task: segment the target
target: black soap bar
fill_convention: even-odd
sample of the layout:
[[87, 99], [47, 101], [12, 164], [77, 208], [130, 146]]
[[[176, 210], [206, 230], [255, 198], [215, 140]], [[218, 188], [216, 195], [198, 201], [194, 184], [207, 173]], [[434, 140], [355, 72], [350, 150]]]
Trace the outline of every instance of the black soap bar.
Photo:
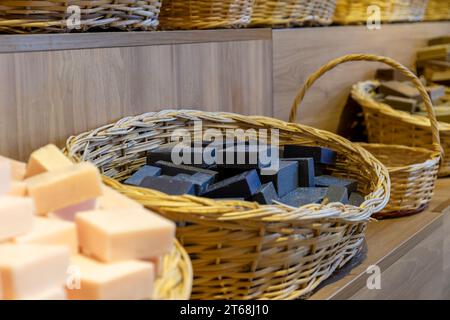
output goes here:
[[215, 178], [218, 173], [215, 171], [196, 167], [192, 166], [182, 165], [177, 165], [170, 162], [164, 161], [159, 161], [155, 163], [155, 167], [156, 166], [161, 168], [164, 175], [173, 176], [183, 173], [186, 174], [193, 175], [197, 173], [202, 173], [210, 175], [214, 177]]
[[401, 97], [393, 96], [386, 96], [384, 102], [390, 106], [394, 109], [404, 111], [409, 113], [413, 113], [415, 111], [417, 103], [417, 101], [418, 100]]
[[416, 88], [411, 85], [402, 82], [394, 81], [389, 81], [387, 82], [382, 82], [379, 88], [380, 92], [381, 93], [385, 94], [387, 96], [391, 95], [392, 96], [396, 96], [409, 98], [418, 100], [422, 100], [419, 92]]
[[[211, 165], [204, 162], [203, 154], [204, 148], [190, 148], [186, 150], [180, 149], [176, 156], [182, 161], [181, 164], [184, 165], [194, 166], [203, 168], [207, 168]], [[162, 147], [149, 151], [147, 154], [147, 164], [152, 165], [156, 164], [159, 161], [174, 162], [173, 154], [174, 150], [173, 147]], [[215, 156], [215, 150], [211, 150], [212, 156]]]
[[319, 176], [315, 178], [315, 181], [316, 187], [325, 187], [338, 186], [347, 188], [347, 189], [349, 193], [358, 191], [357, 190], [358, 184], [356, 180], [324, 175], [323, 176]]
[[152, 166], [143, 166], [124, 182], [125, 184], [129, 185], [140, 186], [141, 183], [145, 177], [155, 177], [160, 175], [161, 173], [161, 168]]
[[272, 182], [277, 190], [279, 197], [282, 197], [297, 188], [299, 184], [298, 180], [299, 174], [299, 163], [296, 161], [280, 161], [278, 170], [273, 174], [265, 174], [261, 170], [261, 182], [266, 183]]
[[179, 174], [174, 177], [175, 179], [179, 179], [184, 181], [188, 181], [193, 182], [197, 189], [197, 193], [200, 194], [204, 192], [207, 188], [213, 181], [214, 180], [214, 176], [208, 174], [202, 173], [197, 173], [193, 175], [183, 174]]
[[315, 147], [296, 145], [286, 145], [284, 148], [284, 158], [313, 158], [316, 164], [326, 164], [330, 165], [335, 164], [337, 156], [335, 152], [327, 148], [319, 147]]
[[287, 159], [280, 159], [283, 161], [297, 161], [298, 163], [298, 169], [299, 173], [298, 180], [298, 186], [301, 187], [314, 187], [315, 185], [315, 167], [313, 158], [293, 158]]
[[281, 198], [280, 202], [288, 205], [294, 207], [298, 207], [309, 204], [321, 203], [325, 197], [327, 192], [328, 188], [298, 188], [285, 196]]
[[260, 204], [272, 204], [274, 200], [278, 201], [279, 200], [278, 195], [272, 182], [262, 185], [258, 192], [254, 195], [252, 196], [251, 200], [258, 202]]
[[344, 204], [348, 204], [348, 192], [347, 188], [340, 186], [333, 185], [328, 188], [328, 189], [324, 199], [327, 203], [331, 203], [338, 202]]
[[353, 192], [352, 192], [349, 198], [349, 204], [359, 207], [365, 200], [364, 196], [359, 193]]
[[261, 187], [261, 182], [259, 178], [258, 174], [256, 170], [252, 170], [243, 173], [234, 177], [229, 178], [216, 183], [209, 186], [206, 190], [202, 195], [203, 196], [213, 198], [249, 198], [258, 192]]
[[166, 193], [170, 195], [181, 195], [185, 194], [196, 195], [196, 190], [195, 186], [192, 182], [179, 180], [172, 177], [162, 176], [158, 177], [147, 177], [142, 180], [140, 187], [147, 188], [157, 190]]
[[278, 151], [276, 153], [275, 147], [269, 146], [248, 145], [233, 146], [223, 149], [217, 151], [217, 166], [221, 166], [227, 168], [235, 168], [244, 170], [253, 169], [258, 169], [267, 167], [271, 165], [271, 159], [272, 155], [277, 156]]

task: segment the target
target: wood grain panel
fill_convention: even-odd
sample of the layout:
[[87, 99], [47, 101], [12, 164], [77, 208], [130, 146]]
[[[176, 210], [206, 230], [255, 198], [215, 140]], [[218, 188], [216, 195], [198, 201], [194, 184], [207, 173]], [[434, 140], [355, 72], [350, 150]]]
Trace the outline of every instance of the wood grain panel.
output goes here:
[[[394, 58], [408, 66], [412, 66], [417, 48], [424, 46], [429, 38], [446, 35], [450, 29], [450, 22], [399, 24], [383, 25], [381, 29], [372, 31], [363, 26], [334, 27], [278, 30], [273, 30], [274, 64], [274, 115], [279, 118], [287, 120], [292, 102], [297, 92], [309, 74], [331, 59], [350, 53], [367, 53], [384, 55]], [[299, 113], [299, 122], [314, 126], [331, 131], [336, 131], [339, 121], [339, 116], [347, 98], [351, 87], [355, 82], [372, 78], [377, 64], [361, 62], [350, 64], [332, 71], [317, 83], [308, 93]]]
[[429, 236], [398, 260], [381, 274], [381, 289], [377, 290], [369, 290], [366, 286], [357, 292], [351, 299], [355, 300], [366, 299], [372, 300], [415, 299], [441, 299], [450, 298], [444, 296], [444, 286], [447, 281], [443, 272], [443, 225], [437, 229]]
[[[403, 287], [406, 290], [416, 290], [416, 292], [411, 292], [404, 298], [411, 298], [415, 295], [421, 298], [434, 297], [434, 294], [449, 297], [443, 290], [447, 287], [440, 285], [437, 292], [432, 292], [432, 286], [425, 286], [426, 281], [432, 284], [450, 282], [447, 276], [450, 270], [444, 270], [445, 259], [449, 259], [448, 253], [443, 253], [444, 238], [448, 241], [448, 234], [443, 226], [444, 217], [450, 216], [449, 207], [444, 208], [443, 203], [447, 203], [450, 198], [450, 178], [438, 180], [435, 195], [430, 204], [429, 209], [419, 214], [407, 217], [370, 222], [366, 234], [366, 238], [368, 250], [366, 258], [358, 265], [344, 274], [338, 273], [310, 298], [314, 300], [362, 298], [390, 296], [391, 298], [403, 293], [396, 290], [396, 286], [390, 284], [406, 282]], [[373, 265], [378, 265], [383, 273], [382, 280], [386, 284], [382, 293], [364, 291], [369, 275], [366, 268]], [[393, 265], [394, 267], [386, 277], [384, 275]], [[417, 290], [422, 286], [423, 290]]]
[[32, 150], [50, 142], [62, 145], [67, 137], [114, 121], [124, 116], [170, 108], [190, 108], [215, 111], [230, 111], [246, 114], [272, 115], [272, 49], [270, 40], [244, 41], [96, 49], [0, 54], [0, 113], [5, 116], [0, 118], [0, 153], [24, 160]]
[[209, 30], [193, 31], [189, 30], [181, 31], [136, 32], [106, 32], [90, 33], [56, 34], [10, 35], [0, 35], [0, 53], [8, 53], [40, 51], [97, 48], [126, 47], [135, 46], [166, 45], [195, 43], [214, 42], [244, 41], [253, 40], [271, 40], [271, 29], [234, 29], [232, 30]]

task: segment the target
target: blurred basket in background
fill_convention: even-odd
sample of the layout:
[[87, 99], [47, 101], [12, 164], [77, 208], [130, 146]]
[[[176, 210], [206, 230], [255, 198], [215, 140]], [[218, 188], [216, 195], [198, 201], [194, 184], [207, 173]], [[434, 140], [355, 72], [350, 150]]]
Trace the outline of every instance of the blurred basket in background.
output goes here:
[[449, 20], [450, 18], [450, 0], [428, 0], [428, 3], [426, 11], [424, 20], [429, 21], [445, 20]]
[[369, 92], [360, 90], [361, 85], [353, 86], [352, 96], [362, 107], [369, 136], [369, 144], [360, 144], [386, 166], [389, 171], [392, 189], [389, 202], [382, 212], [375, 215], [376, 218], [396, 217], [422, 212], [428, 205], [433, 195], [442, 153], [437, 121], [431, 100], [424, 86], [418, 78], [404, 66], [389, 58], [375, 55], [353, 54], [334, 59], [320, 68], [309, 77], [296, 97], [291, 109], [290, 122], [296, 121], [298, 105], [302, 102], [307, 90], [323, 75], [341, 64], [353, 61], [367, 61], [384, 63], [399, 71], [412, 82], [419, 92], [424, 102], [429, 119], [422, 117], [418, 119], [404, 112], [397, 111], [386, 105], [373, 100]]
[[0, 32], [7, 33], [43, 33], [79, 31], [85, 31], [91, 28], [98, 27], [106, 29], [143, 30], [155, 30], [159, 22], [158, 18], [161, 5], [161, 0], [71, 0], [67, 1], [55, 0], [47, 0], [43, 1], [37, 0], [9, 0], [0, 2]]
[[372, 19], [376, 17], [373, 16], [373, 8], [379, 7], [381, 16], [380, 18], [382, 23], [409, 21], [422, 21], [426, 10], [427, 0], [356, 0], [337, 0], [336, 10], [334, 17], [334, 22], [338, 24], [362, 24], [367, 22], [369, 18]]
[[252, 11], [252, 6], [253, 0], [164, 0], [161, 11], [160, 19], [161, 25], [161, 29], [165, 30], [178, 29], [205, 29], [241, 27], [247, 26], [250, 22]]
[[336, 0], [291, 0], [287, 1], [271, 0], [254, 0], [251, 22], [251, 26], [263, 26], [280, 27], [301, 26], [305, 25], [312, 26], [328, 25], [332, 23], [334, 13], [336, 4]]

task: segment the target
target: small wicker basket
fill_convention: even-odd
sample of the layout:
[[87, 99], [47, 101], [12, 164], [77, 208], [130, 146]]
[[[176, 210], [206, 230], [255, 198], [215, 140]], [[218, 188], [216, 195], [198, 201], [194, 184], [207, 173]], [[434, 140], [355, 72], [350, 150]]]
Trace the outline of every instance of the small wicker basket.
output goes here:
[[201, 29], [230, 28], [243, 27], [249, 24], [251, 17], [253, 0], [164, 0], [160, 16], [161, 28], [165, 30], [178, 29]]
[[[85, 31], [93, 27], [110, 28], [115, 28], [129, 30], [155, 30], [159, 23], [158, 17], [161, 5], [161, 0], [71, 0], [67, 1], [55, 0], [47, 0], [43, 1], [37, 0], [9, 0], [0, 2], [0, 32], [9, 33], [44, 33], [78, 31]], [[71, 10], [79, 7], [79, 28], [71, 27], [70, 22], [75, 22], [74, 18], [78, 13]]]
[[[418, 89], [425, 103], [430, 120], [427, 120], [427, 124], [422, 124], [419, 132], [411, 128], [419, 125], [413, 122], [403, 126], [401, 119], [392, 115], [393, 109], [383, 105], [379, 106], [372, 100], [368, 103], [367, 95], [353, 90], [352, 95], [355, 100], [362, 105], [369, 133], [369, 142], [382, 142], [391, 144], [363, 144], [363, 146], [388, 167], [392, 186], [391, 196], [389, 203], [383, 211], [375, 216], [378, 218], [402, 216], [419, 212], [425, 209], [429, 203], [433, 194], [442, 152], [438, 130], [438, 126], [431, 100], [419, 79], [405, 67], [390, 58], [373, 55], [353, 54], [338, 58], [328, 63], [315, 72], [309, 77], [293, 103], [290, 117], [290, 121], [296, 121], [297, 107], [303, 99], [306, 92], [314, 83], [321, 76], [341, 64], [351, 61], [363, 61], [382, 62], [398, 70], [404, 75], [409, 78]], [[408, 138], [410, 144], [419, 135], [426, 137], [426, 143], [421, 144], [429, 147], [428, 149], [416, 147], [407, 147], [399, 145], [406, 142]], [[382, 141], [373, 141], [374, 137], [383, 138]], [[384, 128], [379, 125], [375, 127], [372, 123], [380, 124], [384, 122]]]
[[251, 22], [250, 26], [264, 26], [279, 27], [302, 26], [306, 25], [313, 26], [328, 25], [332, 23], [336, 4], [336, 0], [292, 0], [288, 1], [272, 0], [254, 0]]
[[380, 8], [381, 20], [382, 23], [409, 21], [422, 21], [424, 16], [427, 3], [427, 0], [356, 0], [337, 0], [334, 22], [338, 24], [357, 24], [366, 23], [373, 13], [368, 11], [370, 8], [376, 7]]
[[[366, 126], [368, 131], [369, 141], [372, 143], [397, 144], [413, 147], [418, 147], [427, 148], [431, 144], [432, 136], [430, 133], [430, 122], [428, 118], [420, 115], [414, 115], [391, 108], [389, 105], [376, 101], [373, 96], [373, 92], [381, 84], [377, 81], [366, 81], [355, 84], [352, 89], [352, 95], [362, 107], [364, 111]], [[444, 154], [439, 171], [439, 176], [443, 177], [450, 175], [450, 123], [439, 122], [438, 125], [441, 145], [444, 151]]]
[[429, 21], [445, 20], [449, 20], [450, 18], [450, 1], [448, 0], [428, 0], [428, 5], [426, 11], [424, 20]]
[[[107, 183], [119, 191], [149, 208], [177, 222], [177, 237], [190, 256], [193, 263], [194, 279], [192, 299], [295, 299], [309, 294], [324, 280], [358, 253], [363, 243], [366, 225], [373, 213], [382, 210], [388, 202], [390, 187], [387, 169], [365, 149], [337, 135], [305, 126], [261, 116], [246, 116], [229, 113], [217, 113], [188, 110], [165, 110], [122, 119], [115, 123], [69, 138], [66, 145], [67, 154], [78, 161], [86, 160], [92, 162], [106, 175], [115, 179], [114, 183]], [[203, 132], [207, 129], [213, 128], [225, 135], [228, 129], [279, 129], [280, 145], [297, 143], [331, 148], [339, 153], [335, 174], [353, 178], [359, 181], [359, 191], [366, 195], [365, 202], [359, 207], [337, 203], [321, 204], [312, 204], [297, 208], [281, 205], [261, 205], [252, 202], [228, 200], [214, 200], [187, 195], [181, 196], [172, 196], [153, 190], [128, 186], [119, 183], [146, 162], [146, 152], [170, 141], [171, 133], [177, 129], [184, 129], [192, 135], [195, 121], [202, 121]]]

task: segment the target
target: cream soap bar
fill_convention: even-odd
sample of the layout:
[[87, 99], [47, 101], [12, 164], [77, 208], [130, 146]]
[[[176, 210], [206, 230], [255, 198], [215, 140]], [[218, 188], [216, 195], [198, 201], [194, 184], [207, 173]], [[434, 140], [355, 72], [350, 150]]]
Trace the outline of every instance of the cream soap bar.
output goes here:
[[68, 247], [71, 253], [74, 254], [78, 253], [78, 244], [76, 227], [73, 222], [68, 222], [55, 219], [50, 219], [39, 217], [34, 217], [34, 226], [31, 232], [25, 235], [15, 238], [13, 241], [18, 244], [32, 244], [55, 245], [60, 245]]
[[36, 206], [36, 213], [41, 215], [81, 203], [88, 200], [98, 197], [102, 194], [101, 187], [101, 180], [100, 175], [95, 166], [86, 162], [73, 165], [53, 171], [41, 174], [26, 180], [29, 195], [33, 198]]
[[97, 199], [91, 199], [81, 203], [65, 208], [57, 210], [49, 215], [49, 216], [58, 218], [59, 219], [73, 222], [75, 219], [75, 215], [80, 212], [94, 210], [98, 208], [98, 203]]
[[69, 300], [134, 300], [149, 299], [153, 298], [154, 274], [154, 268], [152, 264], [144, 262], [131, 260], [105, 264], [80, 255], [77, 255], [71, 258], [71, 268], [77, 268], [81, 276], [79, 288], [67, 289]]
[[76, 214], [76, 220], [79, 243], [82, 253], [96, 258], [104, 262], [133, 259], [149, 259], [153, 257], [161, 256], [170, 252], [172, 248], [175, 234], [175, 224], [172, 222], [149, 211], [144, 209], [109, 209], [83, 212]]
[[27, 187], [25, 182], [23, 181], [12, 181], [10, 188], [7, 194], [7, 195], [21, 197], [25, 197], [27, 194]]
[[23, 299], [21, 300], [40, 300], [38, 301], [45, 300], [67, 300], [67, 294], [63, 286], [59, 286], [54, 288], [53, 288], [42, 291], [37, 294], [21, 298]]
[[0, 156], [0, 161], [5, 160], [9, 162], [11, 166], [11, 172], [10, 172], [12, 180], [20, 181], [24, 179], [25, 178], [26, 170], [26, 164], [15, 160]]
[[8, 300], [23, 299], [37, 295], [51, 288], [64, 286], [65, 282], [66, 274], [69, 263], [69, 252], [66, 247], [58, 246], [4, 244], [0, 244], [0, 276], [3, 287], [3, 298]]
[[22, 235], [31, 231], [33, 227], [33, 203], [31, 199], [27, 198], [8, 196], [0, 196], [0, 242], [11, 239], [11, 238]]
[[9, 161], [2, 159], [0, 159], [0, 196], [5, 194], [10, 190], [11, 186], [11, 166]]
[[50, 144], [33, 152], [30, 157], [27, 166], [26, 177], [31, 177], [45, 172], [52, 171], [67, 167], [72, 165], [72, 163], [54, 144]]
[[102, 188], [103, 192], [102, 196], [98, 198], [99, 206], [100, 209], [107, 209], [126, 208], [130, 208], [141, 209], [144, 207], [137, 202], [123, 195], [117, 191], [107, 186], [103, 185]]

